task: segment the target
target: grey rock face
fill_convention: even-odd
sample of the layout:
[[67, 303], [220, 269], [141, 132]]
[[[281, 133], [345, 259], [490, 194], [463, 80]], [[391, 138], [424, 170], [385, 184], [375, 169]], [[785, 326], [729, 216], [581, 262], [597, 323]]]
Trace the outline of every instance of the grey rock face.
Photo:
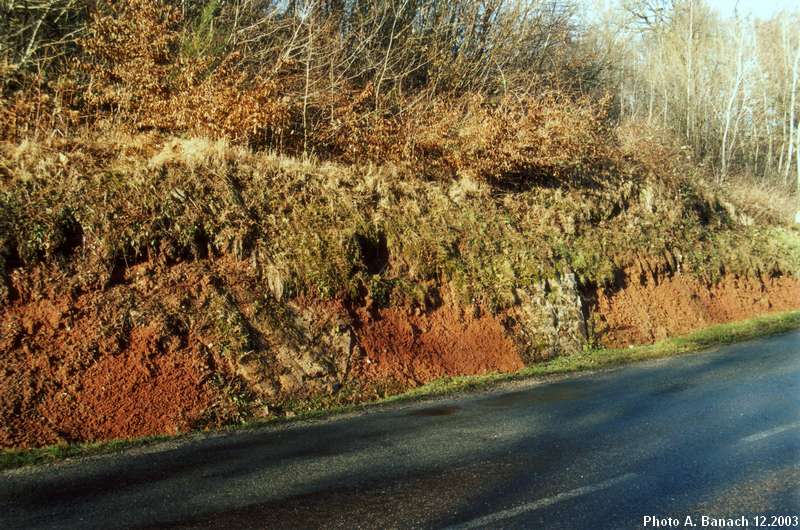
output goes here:
[[574, 273], [567, 273], [558, 278], [544, 281], [529, 289], [518, 289], [516, 293], [519, 303], [511, 312], [510, 333], [517, 342], [526, 364], [557, 356], [580, 352], [587, 344], [587, 325], [582, 300]]
[[245, 356], [239, 358], [235, 371], [250, 383], [253, 388], [264, 397], [270, 397], [307, 394], [330, 393], [345, 382], [354, 363], [362, 354], [354, 333], [346, 317], [320, 307], [302, 307], [294, 303], [276, 302], [268, 322], [259, 322], [259, 343], [256, 350]]
[[[284, 333], [284, 340], [276, 349], [276, 358], [291, 377], [298, 381], [302, 382], [302, 386], [309, 390], [314, 391], [336, 387], [344, 382], [348, 375], [354, 361], [361, 356], [361, 351], [351, 327], [343, 316], [329, 313], [318, 307], [301, 308], [289, 303], [290, 313], [293, 317], [291, 324], [291, 334]], [[288, 392], [292, 389], [283, 388]]]

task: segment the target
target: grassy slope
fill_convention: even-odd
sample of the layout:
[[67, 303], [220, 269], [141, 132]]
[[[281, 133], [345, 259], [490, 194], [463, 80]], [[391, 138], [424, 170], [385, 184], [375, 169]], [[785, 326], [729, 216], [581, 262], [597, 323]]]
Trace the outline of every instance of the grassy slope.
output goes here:
[[[483, 390], [507, 381], [544, 379], [550, 376], [610, 368], [630, 363], [701, 351], [713, 346], [748, 340], [768, 335], [800, 329], [800, 311], [767, 315], [744, 321], [713, 326], [685, 336], [666, 339], [653, 344], [619, 349], [593, 349], [579, 354], [555, 358], [550, 361], [527, 367], [515, 373], [452, 377], [438, 380], [404, 393], [366, 404], [339, 406], [329, 401], [308, 402], [292, 419], [276, 419], [245, 424], [241, 427], [249, 427], [315, 418], [320, 418], [342, 413], [374, 408], [381, 405], [404, 402], [468, 391]], [[27, 450], [3, 450], [0, 454], [0, 470], [50, 463], [71, 457], [87, 456], [115, 452], [161, 441], [184, 438], [191, 435], [173, 436], [161, 436], [86, 444], [59, 445]]]
[[[512, 190], [463, 176], [452, 180], [424, 180], [401, 166], [350, 166], [293, 159], [198, 138], [180, 139], [110, 131], [62, 140], [0, 144], [0, 166], [5, 176], [0, 182], [0, 304], [9, 293], [7, 272], [15, 269], [31, 276], [32, 296], [48, 291], [96, 293], [115, 308], [103, 322], [111, 340], [127, 341], [131, 322], [197, 323], [199, 335], [211, 337], [222, 355], [241, 355], [253, 349], [241, 314], [228, 302], [232, 286], [221, 284], [208, 303], [164, 305], [141, 294], [118, 303], [108, 297], [108, 287], [126, 266], [144, 261], [163, 264], [159, 274], [176, 262], [208, 265], [210, 283], [227, 261], [252, 264], [243, 273], [254, 286], [252, 303], [282, 301], [303, 294], [319, 299], [338, 299], [355, 306], [371, 303], [396, 307], [432, 307], [440, 290], [449, 289], [468, 307], [477, 304], [495, 312], [516, 304], [516, 293], [566, 270], [574, 271], [584, 285], [603, 285], [633, 264], [645, 262], [652, 271], [677, 270], [713, 281], [723, 273], [756, 276], [772, 273], [800, 275], [800, 231], [772, 221], [743, 222], [749, 203], [737, 204], [682, 166], [668, 173], [644, 162], [621, 162], [590, 179], [534, 180]], [[470, 388], [510, 378], [571, 372], [704, 346], [690, 341], [631, 350], [591, 352], [530, 367], [519, 374], [443, 380], [391, 399], [400, 399]], [[106, 449], [105, 444], [4, 453], [4, 462], [43, 460]], [[337, 394], [281, 407], [305, 414], [346, 408], [347, 388]], [[380, 244], [385, 245], [385, 264], [369, 261]], [[638, 150], [620, 147], [627, 157]]]
[[[260, 263], [252, 273], [281, 299], [304, 293], [323, 298], [362, 298], [367, 291], [373, 300], [394, 305], [423, 305], [445, 283], [468, 305], [474, 301], [492, 310], [515, 305], [516, 291], [571, 269], [585, 283], [603, 284], [612, 281], [617, 272], [645, 258], [653, 269], [679, 269], [713, 281], [724, 272], [752, 276], [769, 273], [800, 274], [800, 232], [773, 224], [745, 224], [739, 221], [740, 210], [722, 193], [693, 178], [656, 175], [648, 168], [625, 169], [592, 183], [541, 183], [509, 193], [466, 178], [455, 181], [425, 181], [398, 167], [362, 167], [307, 163], [199, 139], [162, 142], [154, 138], [102, 136], [50, 145], [28, 143], [0, 148], [0, 165], [9, 168], [12, 177], [0, 183], [0, 260], [17, 261], [26, 269], [41, 263], [53, 263], [69, 271], [71, 287], [83, 290], [103, 286], [116, 266], [147, 260], [194, 260], [225, 255]], [[369, 247], [386, 246], [387, 263], [369, 263]]]

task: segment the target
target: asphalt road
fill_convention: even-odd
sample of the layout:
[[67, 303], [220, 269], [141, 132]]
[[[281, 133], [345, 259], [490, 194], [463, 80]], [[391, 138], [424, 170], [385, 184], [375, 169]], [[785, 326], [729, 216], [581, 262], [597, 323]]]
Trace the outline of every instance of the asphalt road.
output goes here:
[[673, 517], [684, 523], [687, 514], [700, 529], [703, 517], [747, 517], [752, 529], [758, 515], [800, 515], [800, 331], [697, 355], [654, 362], [537, 385], [527, 384], [497, 392], [417, 404], [333, 420], [198, 439], [125, 454], [92, 458], [39, 469], [0, 473], [0, 528], [142, 528], [448, 528], [617, 529], [642, 527], [646, 516]]

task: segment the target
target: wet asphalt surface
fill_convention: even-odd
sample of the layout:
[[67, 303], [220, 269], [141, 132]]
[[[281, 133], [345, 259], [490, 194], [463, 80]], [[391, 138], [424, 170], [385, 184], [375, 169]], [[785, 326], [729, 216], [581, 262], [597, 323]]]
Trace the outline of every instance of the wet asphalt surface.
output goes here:
[[612, 371], [572, 377], [550, 383], [517, 385], [505, 390], [403, 406], [328, 421], [269, 428], [162, 445], [129, 453], [85, 459], [37, 469], [0, 472], [0, 528], [114, 529], [119, 528], [512, 528], [617, 529], [642, 527], [646, 515], [684, 519], [689, 514], [700, 529], [702, 517], [748, 517], [752, 529], [758, 515], [800, 515], [800, 331], [691, 356], [638, 364]]

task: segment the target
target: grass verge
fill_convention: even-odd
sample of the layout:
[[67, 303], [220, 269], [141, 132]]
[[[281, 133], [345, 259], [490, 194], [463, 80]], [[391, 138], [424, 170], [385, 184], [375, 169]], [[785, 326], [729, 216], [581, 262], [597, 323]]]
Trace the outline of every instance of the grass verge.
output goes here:
[[[699, 352], [713, 346], [728, 344], [793, 330], [800, 329], [800, 310], [763, 316], [748, 320], [712, 326], [685, 336], [670, 338], [651, 344], [618, 349], [593, 349], [577, 354], [561, 357], [531, 366], [510, 374], [495, 374], [449, 377], [440, 379], [406, 392], [363, 404], [340, 406], [325, 400], [310, 402], [297, 410], [295, 417], [256, 421], [239, 426], [249, 428], [268, 424], [272, 425], [324, 417], [397, 403], [476, 390], [487, 389], [505, 382], [610, 368], [635, 362]], [[191, 436], [187, 435], [170, 436], [165, 435], [134, 439], [126, 439], [84, 444], [65, 444], [32, 449], [3, 450], [0, 454], [0, 470], [53, 462], [72, 457], [82, 457], [115, 452], [162, 441]]]

